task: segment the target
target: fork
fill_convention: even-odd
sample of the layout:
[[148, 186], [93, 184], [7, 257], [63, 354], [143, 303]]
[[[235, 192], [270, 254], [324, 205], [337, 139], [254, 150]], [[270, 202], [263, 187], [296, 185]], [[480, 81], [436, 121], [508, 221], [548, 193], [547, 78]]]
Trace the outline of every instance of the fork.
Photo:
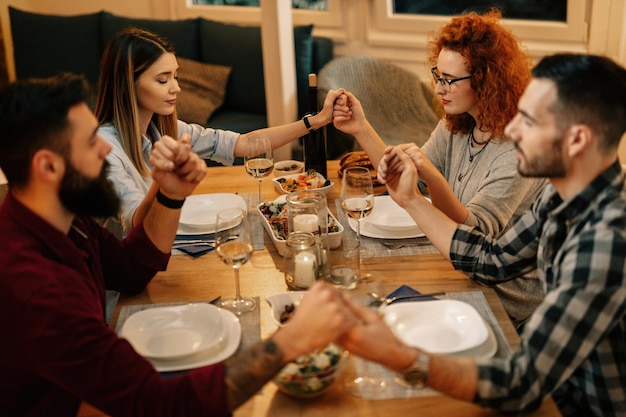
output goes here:
[[175, 249], [182, 247], [201, 246], [206, 246], [215, 247], [217, 241], [213, 240], [195, 240], [193, 241], [177, 242], [172, 245], [172, 248]]
[[[181, 240], [173, 242], [172, 248], [175, 249], [182, 247], [200, 246], [204, 246], [215, 247], [217, 242], [217, 239], [192, 239], [190, 240]], [[236, 239], [238, 236], [232, 236], [227, 239], [229, 240]]]
[[383, 239], [381, 242], [383, 245], [389, 249], [398, 249], [406, 246], [407, 244], [403, 242], [400, 241]]

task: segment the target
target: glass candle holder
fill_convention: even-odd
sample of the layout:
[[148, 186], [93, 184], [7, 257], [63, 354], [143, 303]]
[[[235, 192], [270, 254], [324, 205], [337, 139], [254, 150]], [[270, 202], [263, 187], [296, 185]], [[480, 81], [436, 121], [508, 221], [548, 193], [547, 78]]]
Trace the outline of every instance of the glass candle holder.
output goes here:
[[318, 263], [318, 278], [327, 278], [330, 273], [328, 262], [329, 245], [328, 240], [328, 212], [326, 196], [322, 192], [307, 190], [291, 193], [287, 195], [288, 233], [294, 233], [299, 232], [312, 233], [315, 239], [316, 251]]
[[286, 241], [287, 253], [285, 257], [287, 266], [285, 272], [285, 282], [290, 290], [305, 290], [312, 286], [318, 278], [318, 254], [315, 238], [313, 234], [309, 232], [295, 232], [289, 234]]

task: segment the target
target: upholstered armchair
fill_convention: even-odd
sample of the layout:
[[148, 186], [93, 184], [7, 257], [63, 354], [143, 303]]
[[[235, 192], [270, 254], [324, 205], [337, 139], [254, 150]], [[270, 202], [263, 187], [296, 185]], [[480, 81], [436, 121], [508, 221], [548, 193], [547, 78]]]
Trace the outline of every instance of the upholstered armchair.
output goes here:
[[[391, 145], [415, 141], [419, 146], [426, 142], [439, 120], [434, 108], [432, 88], [429, 84], [422, 82], [416, 74], [380, 59], [362, 56], [345, 56], [333, 59], [322, 68], [318, 75], [318, 92], [321, 101], [326, 95], [328, 90], [343, 87], [354, 94], [362, 104], [369, 121], [387, 144]], [[337, 158], [347, 152], [361, 149], [353, 137], [338, 131], [330, 124], [327, 128], [328, 159]]]

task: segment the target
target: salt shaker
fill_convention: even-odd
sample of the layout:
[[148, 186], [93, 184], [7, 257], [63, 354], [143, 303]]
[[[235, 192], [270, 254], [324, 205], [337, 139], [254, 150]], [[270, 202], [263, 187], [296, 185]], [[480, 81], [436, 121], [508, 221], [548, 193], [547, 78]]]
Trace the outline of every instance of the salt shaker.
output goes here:
[[309, 232], [293, 232], [288, 235], [286, 243], [287, 253], [285, 258], [287, 263], [285, 274], [285, 281], [289, 289], [294, 290], [305, 290], [314, 284], [318, 277], [318, 265], [316, 241], [314, 235]]

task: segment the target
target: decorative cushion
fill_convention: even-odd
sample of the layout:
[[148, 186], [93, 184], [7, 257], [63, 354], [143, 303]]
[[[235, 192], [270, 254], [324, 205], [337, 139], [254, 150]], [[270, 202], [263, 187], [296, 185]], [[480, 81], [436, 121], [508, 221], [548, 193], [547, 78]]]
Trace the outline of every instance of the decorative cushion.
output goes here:
[[[232, 71], [225, 99], [225, 107], [235, 110], [262, 114], [266, 113], [263, 64], [260, 26], [243, 26], [218, 22], [200, 18], [200, 60], [207, 63], [232, 67]], [[296, 67], [298, 90], [303, 92], [308, 86], [308, 74], [311, 70], [313, 51], [311, 33], [313, 25], [294, 27], [294, 46], [296, 53]], [[236, 39], [237, 48], [233, 48], [233, 39]]]
[[20, 79], [34, 77], [46, 77], [67, 71], [84, 75], [93, 86], [97, 83], [101, 50], [100, 45], [100, 13], [68, 16], [48, 15], [25, 12], [9, 6], [9, 12], [14, 49], [16, 76]]
[[198, 19], [169, 20], [147, 19], [132, 18], [117, 16], [107, 12], [102, 12], [102, 30], [101, 47], [103, 51], [110, 40], [118, 31], [126, 27], [131, 26], [138, 27], [155, 33], [169, 40], [174, 46], [177, 56], [185, 57], [189, 59], [198, 60], [200, 55], [199, 38]]
[[189, 123], [195, 123], [205, 126], [207, 121], [218, 107], [223, 103], [229, 76], [231, 72], [231, 68], [225, 66], [213, 65], [178, 57], [177, 60], [179, 65], [178, 74], [178, 82], [181, 88], [180, 92], [177, 96], [177, 110], [178, 118]]

